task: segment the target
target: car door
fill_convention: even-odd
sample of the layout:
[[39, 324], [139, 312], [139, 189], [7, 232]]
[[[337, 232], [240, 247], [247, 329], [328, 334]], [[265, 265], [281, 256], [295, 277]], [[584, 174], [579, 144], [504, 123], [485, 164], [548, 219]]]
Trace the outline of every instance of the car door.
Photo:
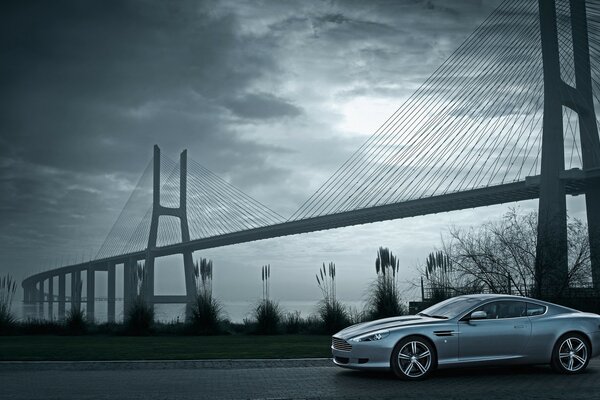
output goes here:
[[[489, 302], [471, 311], [459, 321], [459, 360], [480, 359], [490, 359], [522, 356], [531, 334], [531, 323], [527, 315], [525, 301], [501, 300]], [[469, 315], [475, 311], [485, 311], [487, 315], [486, 319], [469, 320]]]

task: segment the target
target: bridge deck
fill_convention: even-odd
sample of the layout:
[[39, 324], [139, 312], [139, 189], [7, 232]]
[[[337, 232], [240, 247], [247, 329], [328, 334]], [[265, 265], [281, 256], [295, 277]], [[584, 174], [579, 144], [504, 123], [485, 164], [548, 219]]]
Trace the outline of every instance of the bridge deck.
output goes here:
[[[152, 251], [157, 256], [178, 254], [184, 251], [194, 251], [278, 237], [331, 229], [382, 221], [398, 219], [505, 203], [533, 199], [539, 197], [539, 176], [534, 176], [522, 181], [426, 198], [315, 217], [225, 234], [157, 248]], [[130, 259], [143, 260], [146, 255], [146, 250], [63, 267], [30, 276], [23, 281], [23, 286], [31, 285], [42, 280], [59, 275], [93, 268], [95, 270], [106, 270], [108, 264], [120, 264]], [[584, 193], [586, 184], [600, 177], [600, 170], [589, 171], [571, 170], [565, 172], [563, 180], [567, 194], [576, 195]]]

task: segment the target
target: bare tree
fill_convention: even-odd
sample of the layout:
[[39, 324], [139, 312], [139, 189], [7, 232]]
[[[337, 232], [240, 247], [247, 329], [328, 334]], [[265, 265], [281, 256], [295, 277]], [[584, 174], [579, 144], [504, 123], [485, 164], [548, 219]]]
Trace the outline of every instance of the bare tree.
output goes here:
[[[447, 239], [443, 240], [443, 251], [448, 258], [447, 262], [451, 264], [451, 274], [444, 274], [444, 286], [453, 288], [454, 293], [469, 292], [474, 286], [479, 286], [482, 290], [494, 293], [514, 293], [519, 295], [536, 297], [541, 279], [547, 271], [543, 269], [536, 273], [535, 267], [537, 234], [537, 212], [521, 214], [512, 208], [500, 221], [486, 223], [478, 227], [466, 229], [450, 228]], [[555, 289], [555, 296], [563, 295], [569, 287], [579, 287], [589, 284], [591, 277], [590, 255], [586, 224], [575, 218], [568, 218], [568, 279], [562, 286]], [[436, 279], [430, 279], [431, 270], [426, 276], [431, 284], [436, 285]]]

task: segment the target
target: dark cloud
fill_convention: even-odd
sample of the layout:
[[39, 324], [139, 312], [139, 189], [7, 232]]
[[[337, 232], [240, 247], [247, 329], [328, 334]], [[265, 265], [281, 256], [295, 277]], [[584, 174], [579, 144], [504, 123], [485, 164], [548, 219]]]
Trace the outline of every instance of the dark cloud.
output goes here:
[[225, 105], [239, 117], [253, 119], [268, 119], [289, 116], [291, 117], [300, 115], [301, 111], [299, 108], [282, 99], [267, 93], [261, 93], [257, 94], [249, 94], [225, 101]]

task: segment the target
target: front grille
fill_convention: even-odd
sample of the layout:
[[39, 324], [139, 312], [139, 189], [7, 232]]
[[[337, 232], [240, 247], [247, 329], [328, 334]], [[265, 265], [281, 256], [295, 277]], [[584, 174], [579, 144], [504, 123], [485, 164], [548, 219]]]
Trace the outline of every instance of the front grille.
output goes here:
[[342, 339], [334, 337], [332, 337], [332, 347], [337, 350], [344, 351], [351, 351], [352, 349], [352, 345]]

